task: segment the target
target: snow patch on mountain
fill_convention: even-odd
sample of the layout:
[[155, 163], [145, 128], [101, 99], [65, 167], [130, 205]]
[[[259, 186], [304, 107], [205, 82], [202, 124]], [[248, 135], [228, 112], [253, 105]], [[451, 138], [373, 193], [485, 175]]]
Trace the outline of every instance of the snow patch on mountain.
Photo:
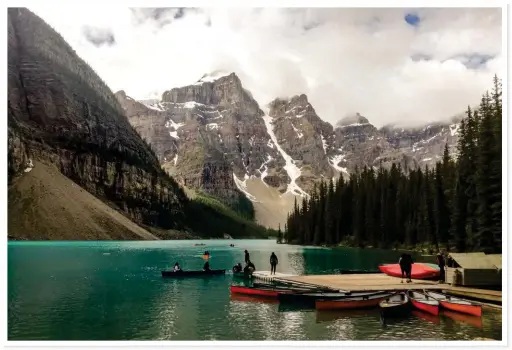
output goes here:
[[370, 125], [370, 123], [350, 123], [352, 124], [344, 125], [337, 125], [336, 128], [340, 128], [355, 127], [359, 126]]
[[[263, 164], [262, 162], [262, 164], [258, 170], [259, 171], [261, 175], [260, 178], [265, 185], [265, 186], [269, 187], [268, 186], [264, 181], [264, 179], [267, 175], [268, 177], [268, 163], [274, 159], [268, 154], [267, 153], [267, 158]], [[264, 168], [263, 170], [261, 169]]]
[[173, 160], [175, 167], [177, 164], [178, 158], [178, 154], [177, 152]]
[[175, 130], [170, 131], [170, 136], [176, 139], [179, 139], [178, 134], [178, 132], [177, 134], [179, 128], [185, 125], [185, 123], [176, 123], [171, 119], [170, 119], [166, 122], [165, 127], [167, 128], [171, 128]]
[[303, 137], [303, 133], [298, 130], [293, 124], [291, 124], [293, 129], [296, 133], [299, 139], [301, 139]]
[[346, 157], [343, 155], [337, 155], [330, 158], [328, 158], [330, 164], [335, 170], [348, 174], [348, 172], [347, 168], [343, 167], [340, 167], [338, 164]]
[[323, 135], [324, 134], [321, 134], [322, 146], [323, 146], [324, 154], [328, 153], [327, 152], [327, 143]]
[[292, 158], [282, 149], [277, 141], [277, 138], [273, 130], [272, 122], [272, 118], [267, 113], [261, 118], [263, 118], [267, 131], [271, 138], [277, 149], [285, 160], [286, 164], [284, 168], [291, 180], [287, 187], [286, 193], [290, 193], [295, 194], [301, 196], [308, 196], [308, 194], [301, 189], [296, 183], [296, 181], [301, 175], [301, 171], [295, 164]]
[[219, 126], [217, 123], [209, 123], [211, 124], [207, 124], [206, 126], [208, 130], [218, 130]]
[[450, 126], [450, 133], [452, 137], [456, 135], [458, 135], [459, 130], [460, 126], [460, 124], [453, 124], [451, 125]]
[[220, 71], [215, 71], [209, 74], [205, 74], [202, 78], [197, 81], [194, 85], [202, 85], [203, 83], [212, 82], [213, 82], [223, 77], [228, 76], [232, 73], [230, 73], [225, 71], [222, 71], [218, 70]]
[[146, 107], [152, 109], [152, 110], [161, 111], [165, 111], [165, 107], [163, 106], [159, 103], [147, 104], [143, 103]]
[[247, 191], [247, 186], [246, 182], [249, 178], [250, 177], [246, 174], [245, 173], [244, 180], [245, 181], [240, 181], [242, 180], [238, 179], [235, 173], [233, 173], [233, 178], [235, 183], [237, 187], [249, 200], [253, 202], [257, 202], [256, 199], [256, 197], [251, 194]]

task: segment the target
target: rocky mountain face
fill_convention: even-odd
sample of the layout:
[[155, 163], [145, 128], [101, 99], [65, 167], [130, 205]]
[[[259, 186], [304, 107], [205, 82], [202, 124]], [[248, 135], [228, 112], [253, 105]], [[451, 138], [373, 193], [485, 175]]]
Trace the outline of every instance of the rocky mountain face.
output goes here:
[[[8, 14], [8, 164], [9, 183], [13, 183], [17, 178], [32, 170], [36, 161], [57, 168], [60, 172], [90, 193], [112, 204], [135, 222], [167, 229], [179, 226], [183, 216], [183, 208], [186, 197], [180, 186], [161, 169], [159, 161], [149, 146], [145, 144], [126, 118], [116, 98], [106, 85], [84, 61], [80, 59], [64, 39], [42, 20], [26, 9], [10, 8]], [[150, 136], [158, 138], [158, 133]]]
[[140, 135], [150, 143], [162, 165], [179, 183], [187, 187], [200, 190], [220, 198], [236, 208], [247, 198], [252, 199], [245, 189], [247, 178], [258, 177], [267, 184], [279, 188], [285, 188], [288, 181], [286, 172], [283, 168], [285, 163], [268, 134], [262, 111], [249, 92], [244, 89], [239, 78], [234, 74], [215, 73], [216, 75], [204, 77], [194, 84], [164, 92], [161, 101], [147, 101], [137, 102], [121, 91], [116, 94], [130, 122]]
[[[121, 91], [116, 94], [130, 122], [143, 138], [150, 143], [163, 167], [183, 185], [212, 194], [228, 202], [236, 204], [242, 192], [257, 208], [284, 198], [291, 199], [280, 204], [280, 208], [290, 208], [295, 196], [306, 196], [320, 180], [341, 176], [347, 177], [358, 168], [383, 166], [388, 167], [398, 162], [405, 171], [419, 167], [434, 166], [436, 161], [440, 160], [446, 142], [453, 151], [456, 144], [458, 122], [434, 123], [421, 128], [400, 128], [389, 126], [378, 129], [366, 118], [358, 114], [343, 118], [333, 126], [320, 118], [305, 95], [294, 96], [288, 99], [275, 99], [265, 106], [259, 106], [234, 73], [215, 72], [204, 76], [194, 84], [169, 90], [163, 93], [161, 100], [136, 101]], [[266, 212], [275, 210], [266, 208]]]

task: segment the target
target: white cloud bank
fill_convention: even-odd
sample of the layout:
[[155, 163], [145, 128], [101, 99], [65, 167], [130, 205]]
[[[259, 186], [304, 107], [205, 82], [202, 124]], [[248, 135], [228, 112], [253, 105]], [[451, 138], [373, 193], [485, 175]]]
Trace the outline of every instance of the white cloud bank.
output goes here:
[[[467, 105], [478, 103], [482, 93], [491, 87], [492, 75], [501, 73], [502, 61], [501, 42], [501, 9], [473, 8], [433, 9], [323, 9], [235, 8], [168, 10], [131, 9], [111, 6], [99, 8], [59, 4], [58, 7], [46, 4], [32, 10], [57, 30], [68, 42], [96, 71], [114, 92], [122, 89], [137, 99], [153, 98], [173, 87], [191, 84], [205, 73], [218, 69], [237, 72], [244, 85], [263, 106], [274, 98], [306, 93], [321, 118], [333, 123], [349, 113], [359, 112], [377, 126], [395, 122], [420, 123], [447, 118], [464, 110]], [[97, 28], [97, 32], [113, 34], [116, 42], [95, 46], [84, 36], [84, 28]], [[403, 17], [412, 11], [420, 17], [419, 25], [415, 27], [407, 24]]]

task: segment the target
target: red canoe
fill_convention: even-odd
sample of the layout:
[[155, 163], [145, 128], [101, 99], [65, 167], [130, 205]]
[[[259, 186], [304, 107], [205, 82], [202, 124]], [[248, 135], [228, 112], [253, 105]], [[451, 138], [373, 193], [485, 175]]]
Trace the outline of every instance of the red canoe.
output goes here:
[[481, 306], [466, 300], [454, 297], [448, 296], [444, 294], [436, 292], [429, 291], [425, 293], [431, 297], [439, 301], [441, 307], [445, 309], [475, 316], [480, 317], [482, 316], [482, 308]]
[[[438, 277], [441, 274], [438, 266], [431, 264], [419, 263], [415, 263], [412, 265], [411, 276], [414, 279], [426, 279]], [[398, 264], [388, 264], [386, 265], [380, 265], [379, 268], [380, 271], [390, 276], [397, 277], [402, 277], [400, 265]]]
[[436, 316], [439, 315], [439, 308], [440, 304], [439, 301], [422, 293], [415, 291], [410, 291], [408, 292], [412, 305], [416, 308]]
[[260, 296], [277, 298], [278, 294], [289, 293], [297, 292], [297, 290], [289, 289], [284, 289], [260, 288], [248, 287], [232, 285], [230, 287], [231, 294], [232, 293], [250, 295], [256, 296]]

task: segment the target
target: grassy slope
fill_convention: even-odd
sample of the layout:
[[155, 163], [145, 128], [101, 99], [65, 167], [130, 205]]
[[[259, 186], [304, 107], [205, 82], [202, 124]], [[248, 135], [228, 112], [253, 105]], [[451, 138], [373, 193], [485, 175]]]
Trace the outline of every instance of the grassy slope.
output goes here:
[[158, 238], [97, 198], [63, 175], [56, 168], [34, 161], [34, 168], [30, 171], [15, 179], [8, 189], [8, 234], [11, 239], [46, 240], [119, 240], [124, 239], [135, 240], [158, 239]]

